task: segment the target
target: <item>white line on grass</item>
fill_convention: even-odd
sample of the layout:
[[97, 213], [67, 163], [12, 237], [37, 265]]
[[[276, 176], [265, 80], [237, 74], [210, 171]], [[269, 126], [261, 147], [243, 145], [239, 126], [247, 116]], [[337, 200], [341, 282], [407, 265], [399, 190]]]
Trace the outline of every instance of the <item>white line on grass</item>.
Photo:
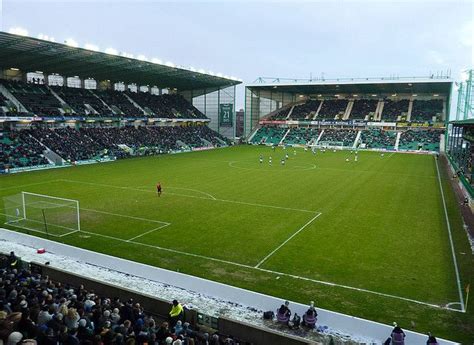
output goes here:
[[439, 186], [441, 193], [444, 211], [446, 223], [448, 231], [449, 239], [451, 248], [452, 258], [454, 265], [457, 283], [457, 285], [462, 312], [465, 312], [464, 303], [459, 273], [458, 268], [455, 251], [452, 236], [451, 229], [449, 220], [447, 210], [445, 199], [444, 192], [441, 181], [439, 169], [438, 164], [438, 160], [434, 156], [437, 173], [438, 178]]
[[[17, 225], [12, 222], [6, 222], [5, 225], [10, 225], [10, 226], [22, 229], [40, 233], [50, 236], [58, 237], [62, 237], [73, 234], [74, 233], [79, 232], [79, 230], [72, 230], [69, 228], [63, 226], [55, 225], [53, 226], [66, 229], [71, 231], [68, 232], [63, 234], [58, 235], [53, 233], [47, 232], [43, 230], [34, 229], [23, 225]], [[37, 223], [41, 224], [45, 224], [43, 222], [34, 220], [28, 219], [28, 221]], [[20, 221], [24, 219], [20, 219], [19, 222]], [[16, 222], [18, 221], [13, 221]]]
[[208, 193], [195, 189], [179, 187], [170, 187], [168, 186], [165, 188], [170, 189], [176, 189], [187, 190], [197, 192], [207, 196], [212, 199], [215, 200], [216, 200], [216, 197]]
[[99, 213], [111, 215], [121, 217], [133, 219], [138, 220], [146, 221], [156, 223], [164, 224], [164, 226], [167, 226], [171, 224], [171, 223], [145, 218], [132, 216], [115, 213], [93, 209], [85, 208], [81, 207], [80, 210], [82, 210]]
[[294, 237], [307, 227], [310, 224], [322, 214], [323, 213], [319, 213], [310, 220], [294, 233], [287, 239], [271, 252], [260, 261], [255, 267], [255, 268], [259, 268], [262, 264], [287, 243]]
[[370, 294], [401, 300], [414, 303], [439, 309], [443, 309], [452, 311], [461, 312], [457, 309], [453, 309], [448, 307], [420, 301], [413, 299], [397, 296], [356, 287], [324, 281], [295, 275], [252, 266], [248, 265], [201, 255], [163, 247], [122, 239], [110, 236], [82, 230], [79, 232], [106, 238], [130, 244], [147, 247], [159, 250], [173, 253], [197, 258], [204, 259], [216, 262], [223, 263], [248, 269], [255, 270], [280, 276], [284, 276], [300, 280], [308, 281], [314, 283], [328, 286], [337, 287]]
[[169, 226], [170, 224], [168, 223], [156, 228], [150, 230], [146, 232], [131, 238], [126, 241], [129, 242], [130, 242], [146, 235], [156, 231], [165, 227]]
[[[317, 211], [311, 210], [291, 208], [287, 207], [271, 205], [255, 203], [246, 202], [234, 200], [220, 199], [212, 199], [208, 197], [193, 196], [189, 195], [173, 193], [165, 193], [167, 194], [176, 195], [185, 197], [222, 202], [238, 204], [242, 204], [251, 206], [255, 206], [268, 208], [281, 209], [290, 211], [294, 211], [310, 213], [317, 213]], [[65, 179], [62, 179], [61, 181], [74, 183], [94, 185], [96, 186], [129, 190], [152, 193], [157, 193], [151, 190], [146, 190], [138, 188], [112, 185], [99, 183], [81, 181]]]

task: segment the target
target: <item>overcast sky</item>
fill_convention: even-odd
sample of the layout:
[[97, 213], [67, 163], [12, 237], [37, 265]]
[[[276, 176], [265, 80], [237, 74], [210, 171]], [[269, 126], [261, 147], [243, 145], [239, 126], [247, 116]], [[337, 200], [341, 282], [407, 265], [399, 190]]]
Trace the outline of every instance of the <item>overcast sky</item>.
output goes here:
[[[92, 43], [104, 50], [110, 47], [133, 54], [162, 60], [237, 77], [251, 84], [258, 76], [273, 77], [307, 78], [324, 74], [325, 78], [383, 76], [420, 76], [450, 69], [455, 80], [460, 80], [461, 71], [473, 66], [474, 9], [472, 1], [316, 1], [312, 2], [230, 1], [108, 1], [102, 0], [88, 1], [0, 0], [1, 10], [0, 24], [3, 32], [18, 26], [27, 29], [31, 36], [42, 34], [53, 36], [59, 43], [71, 37], [81, 45]], [[237, 108], [243, 107], [243, 87], [238, 92]]]

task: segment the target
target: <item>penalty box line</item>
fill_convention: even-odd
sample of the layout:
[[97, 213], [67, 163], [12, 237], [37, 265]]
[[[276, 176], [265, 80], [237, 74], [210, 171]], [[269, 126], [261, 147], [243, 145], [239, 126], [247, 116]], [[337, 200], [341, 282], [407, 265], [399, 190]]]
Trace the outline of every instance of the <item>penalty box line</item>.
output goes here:
[[[280, 206], [255, 203], [241, 201], [235, 200], [222, 199], [189, 195], [176, 193], [167, 192], [166, 194], [174, 195], [191, 198], [195, 198], [200, 199], [213, 201], [230, 203], [261, 207], [279, 209], [291, 211], [303, 212], [315, 214], [319, 211], [312, 210], [292, 208]], [[139, 188], [112, 185], [99, 183], [82, 181], [66, 179], [62, 179], [58, 181], [92, 185], [101, 187], [121, 189], [152, 193], [156, 193], [156, 192]]]
[[465, 312], [458, 309], [451, 308], [447, 306], [443, 306], [404, 297], [388, 294], [361, 288], [354, 287], [346, 285], [324, 281], [310, 278], [291, 274], [253, 266], [206, 256], [182, 251], [174, 249], [162, 247], [144, 243], [136, 242], [132, 240], [126, 240], [111, 236], [85, 231], [81, 230], [81, 233], [84, 233], [109, 239], [129, 244], [146, 247], [176, 254], [222, 263], [248, 269], [277, 275], [310, 282], [322, 285], [341, 288], [375, 295], [409, 302], [434, 308], [439, 309], [460, 312]]
[[259, 262], [254, 268], [258, 268], [273, 255], [286, 244], [294, 237], [300, 233], [302, 231], [310, 224], [322, 214], [323, 213], [318, 213], [294, 233], [276, 248], [272, 251]]

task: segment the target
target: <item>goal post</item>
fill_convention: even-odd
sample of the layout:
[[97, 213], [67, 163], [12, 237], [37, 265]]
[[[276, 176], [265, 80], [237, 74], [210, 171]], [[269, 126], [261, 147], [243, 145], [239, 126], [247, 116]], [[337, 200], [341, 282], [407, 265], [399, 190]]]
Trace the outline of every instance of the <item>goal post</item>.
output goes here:
[[4, 197], [4, 213], [6, 220], [5, 224], [15, 227], [59, 237], [67, 235], [80, 230], [80, 214], [79, 201], [70, 199], [28, 192], [24, 191], [12, 196]]

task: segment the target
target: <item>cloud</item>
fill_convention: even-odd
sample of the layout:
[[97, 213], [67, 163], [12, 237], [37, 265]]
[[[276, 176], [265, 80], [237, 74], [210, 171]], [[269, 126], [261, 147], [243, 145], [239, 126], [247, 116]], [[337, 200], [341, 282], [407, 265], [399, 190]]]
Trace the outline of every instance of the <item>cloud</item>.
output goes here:
[[473, 47], [474, 45], [474, 21], [470, 21], [466, 22], [462, 27], [460, 31], [460, 37], [459, 35], [460, 43], [463, 45], [469, 47]]
[[431, 63], [435, 63], [436, 64], [441, 65], [445, 64], [445, 60], [441, 53], [435, 50], [429, 50], [428, 53], [428, 59]]

